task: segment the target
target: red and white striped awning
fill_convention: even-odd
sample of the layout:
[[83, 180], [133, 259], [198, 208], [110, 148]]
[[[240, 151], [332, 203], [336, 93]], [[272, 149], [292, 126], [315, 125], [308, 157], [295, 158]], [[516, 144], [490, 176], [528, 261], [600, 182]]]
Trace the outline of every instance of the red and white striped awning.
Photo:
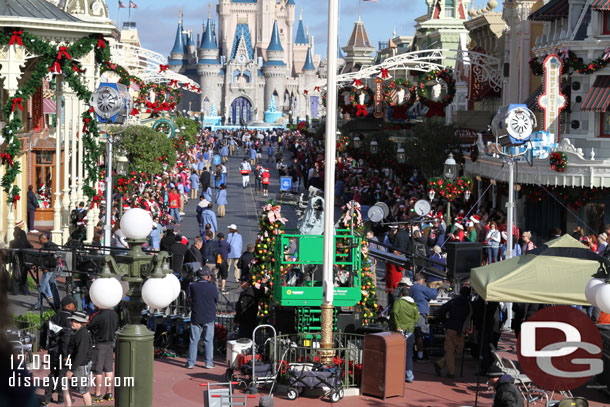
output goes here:
[[43, 98], [43, 114], [56, 114], [56, 103], [51, 99], [47, 98]]
[[594, 112], [605, 112], [610, 104], [610, 76], [602, 75], [604, 76], [598, 76], [581, 105], [581, 111]]

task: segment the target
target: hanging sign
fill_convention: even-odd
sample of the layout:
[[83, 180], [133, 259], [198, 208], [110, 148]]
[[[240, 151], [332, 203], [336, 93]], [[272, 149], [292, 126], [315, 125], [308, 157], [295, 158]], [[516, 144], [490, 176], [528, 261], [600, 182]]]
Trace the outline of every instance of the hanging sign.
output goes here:
[[559, 142], [560, 128], [560, 123], [559, 116], [561, 111], [566, 105], [566, 98], [561, 92], [560, 87], [562, 67], [563, 64], [559, 56], [555, 54], [548, 55], [543, 63], [544, 75], [544, 93], [538, 98], [538, 105], [544, 110], [544, 117], [543, 130], [548, 131], [555, 135], [555, 142]]
[[375, 78], [374, 97], [374, 117], [379, 119], [383, 117], [383, 104], [384, 100], [383, 85], [383, 80], [379, 78]]

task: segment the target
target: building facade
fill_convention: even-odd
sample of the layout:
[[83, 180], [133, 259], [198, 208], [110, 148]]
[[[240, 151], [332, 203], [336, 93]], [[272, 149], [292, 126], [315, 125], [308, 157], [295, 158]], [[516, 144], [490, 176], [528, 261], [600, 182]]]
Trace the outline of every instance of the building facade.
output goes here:
[[220, 0], [217, 6], [218, 22], [216, 26], [209, 17], [200, 39], [196, 43], [191, 31], [186, 31], [180, 18], [173, 47], [169, 59], [170, 70], [183, 74], [201, 84], [202, 95], [183, 94], [183, 104], [190, 102], [191, 110], [200, 110], [204, 116], [220, 116], [225, 125], [242, 125], [263, 120], [265, 111], [277, 109], [283, 116], [277, 121], [283, 125], [289, 120], [319, 117], [320, 96], [307, 96], [303, 90], [317, 78], [320, 58], [314, 55], [314, 40], [306, 31], [301, 16], [295, 26], [295, 0]]

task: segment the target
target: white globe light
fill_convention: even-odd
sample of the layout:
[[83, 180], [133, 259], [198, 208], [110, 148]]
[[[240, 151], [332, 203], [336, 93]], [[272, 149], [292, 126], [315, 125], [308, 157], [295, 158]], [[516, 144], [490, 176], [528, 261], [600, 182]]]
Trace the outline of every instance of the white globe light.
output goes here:
[[173, 300], [174, 300], [179, 296], [181, 289], [181, 285], [179, 280], [173, 273], [169, 273], [164, 277], [165, 283], [173, 288], [173, 295], [174, 293]]
[[142, 287], [142, 298], [147, 305], [154, 309], [165, 309], [173, 300], [174, 292], [174, 288], [168, 285], [166, 280], [163, 278], [149, 278]]
[[587, 284], [585, 288], [585, 296], [588, 302], [594, 306], [598, 306], [596, 304], [596, 297], [597, 289], [601, 287], [601, 284], [605, 283], [604, 282], [604, 280], [597, 278], [595, 278], [590, 280]]
[[610, 314], [610, 284], [605, 284], [605, 283], [597, 287], [596, 292], [595, 299], [596, 305], [602, 312]]
[[149, 235], [152, 230], [153, 224], [152, 218], [147, 211], [139, 208], [132, 208], [125, 212], [121, 218], [120, 225], [121, 230], [126, 237], [130, 239], [144, 239]]
[[120, 282], [115, 278], [97, 278], [92, 284], [89, 291], [90, 297], [94, 304], [101, 309], [110, 309], [116, 306], [120, 302], [123, 297], [123, 289]]

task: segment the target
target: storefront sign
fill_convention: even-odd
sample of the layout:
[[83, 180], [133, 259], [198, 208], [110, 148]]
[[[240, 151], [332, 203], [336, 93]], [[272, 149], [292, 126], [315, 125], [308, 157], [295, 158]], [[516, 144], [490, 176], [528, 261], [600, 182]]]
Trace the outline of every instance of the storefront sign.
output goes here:
[[555, 135], [555, 142], [559, 142], [560, 136], [560, 123], [559, 116], [561, 111], [566, 105], [566, 97], [560, 92], [561, 73], [563, 64], [559, 56], [552, 54], [547, 56], [543, 63], [544, 71], [544, 93], [538, 98], [538, 105], [544, 110], [544, 117], [543, 130], [548, 131]]
[[383, 92], [383, 80], [379, 78], [375, 78], [374, 99], [374, 117], [379, 119], [383, 117], [383, 104], [384, 99]]

